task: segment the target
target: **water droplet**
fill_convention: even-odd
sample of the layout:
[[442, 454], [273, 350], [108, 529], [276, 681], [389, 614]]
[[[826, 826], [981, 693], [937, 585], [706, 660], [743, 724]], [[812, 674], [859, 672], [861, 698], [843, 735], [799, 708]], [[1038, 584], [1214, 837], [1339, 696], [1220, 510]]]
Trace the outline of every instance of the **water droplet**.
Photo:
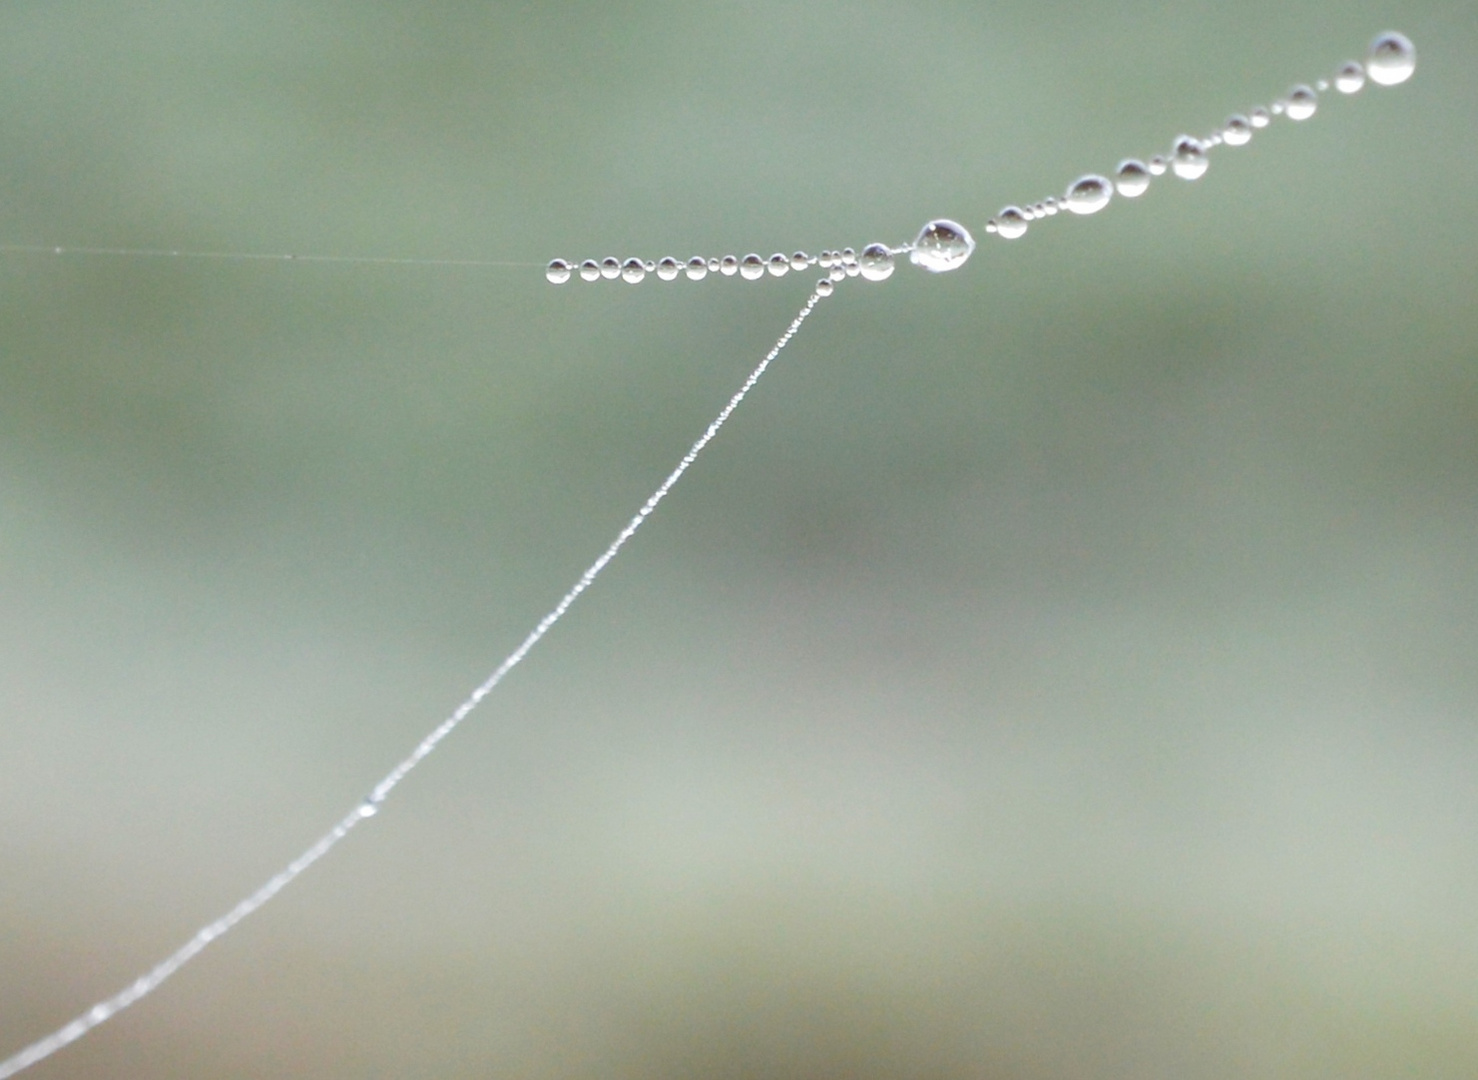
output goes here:
[[765, 264], [763, 259], [756, 253], [746, 254], [740, 262], [739, 271], [742, 277], [747, 280], [756, 280], [763, 276]]
[[602, 260], [600, 267], [600, 271], [602, 278], [609, 280], [613, 280], [621, 275], [621, 265], [619, 261], [613, 257], [608, 257]]
[[378, 803], [371, 798], [366, 798], [360, 805], [358, 809], [358, 813], [361, 818], [368, 818], [374, 816], [378, 811]]
[[1157, 177], [1165, 174], [1168, 167], [1168, 159], [1163, 155], [1157, 155], [1151, 157], [1147, 165], [1148, 170], [1152, 176]]
[[641, 262], [646, 273], [653, 273], [656, 269], [656, 263], [652, 260], [645, 260]]
[[1318, 79], [1314, 85], [1315, 90], [1319, 93], [1324, 93], [1328, 91], [1330, 87], [1330, 85], [1327, 79]]
[[1367, 57], [1366, 70], [1371, 80], [1382, 86], [1394, 86], [1406, 81], [1414, 72], [1416, 60], [1415, 47], [1409, 39], [1395, 30], [1380, 34], [1372, 41]]
[[721, 271], [722, 264], [720, 258], [716, 257], [710, 257], [707, 261], [707, 268], [710, 273], [716, 273]]
[[1227, 121], [1221, 133], [1223, 141], [1229, 146], [1244, 146], [1251, 140], [1253, 132], [1251, 122], [1247, 117], [1241, 114], [1233, 114]]
[[1355, 61], [1347, 61], [1337, 71], [1334, 83], [1336, 89], [1345, 94], [1353, 94], [1362, 89], [1365, 83], [1365, 72], [1363, 66]]
[[789, 257], [781, 253], [774, 253], [767, 262], [767, 269], [772, 276], [779, 277], [784, 276], [791, 268]]
[[1150, 171], [1144, 163], [1136, 159], [1126, 159], [1120, 163], [1116, 172], [1116, 186], [1119, 194], [1128, 198], [1135, 198], [1143, 194], [1149, 187], [1151, 180]]
[[1285, 107], [1286, 116], [1295, 121], [1306, 120], [1314, 115], [1317, 109], [1317, 94], [1309, 85], [1301, 84], [1291, 88]]
[[1000, 211], [996, 218], [998, 235], [1005, 239], [1015, 239], [1024, 235], [1027, 231], [1029, 222], [1022, 210], [1015, 206], [1007, 206]]
[[546, 277], [549, 282], [556, 285], [566, 283], [571, 275], [571, 268], [569, 263], [562, 259], [553, 259], [548, 265], [546, 271]]
[[601, 269], [598, 263], [591, 259], [586, 259], [580, 265], [580, 275], [583, 281], [592, 282], [598, 280], [601, 275]]
[[666, 281], [676, 280], [681, 270], [680, 264], [673, 257], [664, 257], [657, 264], [657, 274], [660, 279]]
[[1249, 114], [1250, 123], [1254, 129], [1262, 129], [1268, 127], [1271, 122], [1271, 118], [1270, 111], [1265, 107], [1259, 106], [1252, 109]]
[[688, 260], [685, 270], [686, 276], [691, 280], [703, 280], [709, 272], [709, 262], [699, 256], [694, 256]]
[[843, 280], [847, 275], [847, 268], [843, 266], [840, 262], [835, 262], [830, 269], [829, 274], [830, 279], [835, 282]]
[[849, 268], [856, 267], [858, 262], [858, 256], [854, 249], [847, 247], [840, 253], [840, 257], [842, 265]]
[[1077, 215], [1089, 215], [1097, 212], [1109, 204], [1113, 191], [1113, 186], [1107, 178], [1096, 174], [1088, 174], [1075, 181], [1067, 190], [1063, 202], [1066, 209]]
[[818, 296], [825, 297], [830, 296], [834, 290], [834, 285], [832, 280], [828, 277], [819, 280], [816, 286], [816, 292]]
[[1203, 144], [1192, 136], [1182, 135], [1176, 141], [1173, 148], [1172, 169], [1178, 177], [1187, 180], [1196, 180], [1204, 174], [1208, 166], [1208, 162]]
[[797, 271], [805, 270], [812, 262], [811, 258], [803, 251], [795, 251], [790, 258], [790, 268]]
[[624, 281], [634, 284], [643, 281], [647, 271], [645, 263], [641, 259], [632, 257], [626, 260], [622, 265], [621, 276]]
[[871, 281], [882, 281], [892, 275], [894, 268], [893, 254], [889, 248], [879, 243], [873, 243], [866, 246], [858, 257], [859, 272], [864, 279]]
[[719, 270], [725, 276], [732, 276], [739, 271], [739, 260], [735, 257], [731, 255], [727, 255], [720, 258]]
[[923, 226], [911, 246], [909, 257], [913, 264], [935, 273], [957, 269], [967, 261], [976, 246], [974, 240], [962, 225], [947, 219], [935, 219]]

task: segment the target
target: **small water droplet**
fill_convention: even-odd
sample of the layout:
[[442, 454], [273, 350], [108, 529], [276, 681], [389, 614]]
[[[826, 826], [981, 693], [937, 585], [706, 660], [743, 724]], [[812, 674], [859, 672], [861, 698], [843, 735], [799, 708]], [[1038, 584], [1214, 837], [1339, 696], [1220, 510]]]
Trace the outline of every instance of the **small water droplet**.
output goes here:
[[601, 269], [598, 263], [591, 259], [586, 259], [580, 265], [580, 275], [583, 281], [592, 282], [598, 280], [601, 275]]
[[739, 271], [742, 277], [747, 280], [756, 280], [763, 276], [765, 269], [764, 260], [756, 253], [746, 254], [740, 262]]
[[613, 280], [621, 275], [621, 265], [619, 261], [613, 257], [608, 257], [603, 259], [600, 265], [600, 271], [602, 278], [609, 280]]
[[818, 280], [816, 287], [816, 292], [818, 296], [825, 297], [830, 296], [834, 290], [834, 285], [832, 280], [828, 277]]
[[642, 264], [644, 269], [648, 274], [656, 271], [656, 262], [652, 260], [643, 260]]
[[894, 268], [894, 259], [891, 250], [883, 244], [873, 243], [866, 246], [858, 257], [859, 272], [864, 279], [871, 281], [882, 281], [892, 275]]
[[1163, 155], [1156, 154], [1150, 158], [1147, 165], [1148, 170], [1152, 176], [1156, 177], [1164, 175], [1168, 168], [1168, 159]]
[[358, 809], [358, 813], [361, 818], [368, 818], [374, 816], [378, 811], [378, 803], [371, 798], [366, 798], [360, 805]]
[[1382, 86], [1394, 86], [1406, 81], [1414, 72], [1416, 60], [1415, 47], [1409, 39], [1399, 32], [1391, 31], [1380, 34], [1374, 39], [1369, 50], [1366, 63], [1366, 70], [1371, 80]]
[[1323, 93], [1329, 91], [1330, 85], [1327, 79], [1318, 79], [1314, 85], [1314, 89], [1319, 93]]
[[1075, 181], [1067, 190], [1063, 202], [1066, 209], [1077, 215], [1089, 215], [1097, 212], [1109, 204], [1113, 191], [1113, 186], [1107, 178], [1096, 174], [1088, 174]]
[[1259, 106], [1250, 110], [1249, 117], [1251, 125], [1255, 129], [1262, 129], [1268, 127], [1271, 122], [1270, 110], [1265, 107]]
[[1186, 180], [1196, 180], [1204, 174], [1208, 166], [1205, 150], [1201, 142], [1193, 137], [1184, 135], [1176, 140], [1173, 150], [1172, 168], [1177, 176]]
[[993, 217], [987, 220], [984, 231], [989, 235], [995, 235], [999, 230], [997, 220]]
[[666, 281], [675, 280], [681, 271], [681, 266], [674, 257], [663, 257], [657, 264], [656, 272], [660, 279]]
[[1055, 196], [1050, 196], [1043, 200], [1042, 204], [1045, 209], [1048, 216], [1054, 216], [1061, 210], [1062, 205]]
[[829, 271], [829, 276], [832, 281], [837, 282], [843, 280], [847, 275], [847, 268], [843, 266], [840, 262], [834, 262]]
[[1291, 89], [1285, 107], [1286, 115], [1293, 121], [1303, 121], [1313, 116], [1317, 109], [1317, 95], [1313, 88], [1304, 84], [1298, 84]]
[[928, 271], [936, 273], [954, 270], [966, 262], [975, 248], [974, 240], [962, 225], [947, 219], [935, 219], [924, 225], [911, 246], [909, 257], [912, 263]]
[[1365, 72], [1363, 66], [1357, 61], [1348, 61], [1339, 68], [1336, 74], [1334, 84], [1337, 90], [1345, 94], [1353, 94], [1362, 89], [1365, 83]]
[[703, 257], [695, 256], [688, 260], [685, 269], [686, 276], [691, 280], [703, 280], [709, 272], [708, 262]]
[[804, 270], [811, 265], [812, 260], [804, 251], [795, 251], [790, 258], [790, 265], [791, 269], [798, 271]]
[[1000, 211], [996, 217], [998, 235], [1005, 239], [1015, 239], [1024, 235], [1027, 231], [1029, 222], [1024, 213], [1018, 206], [1007, 206]]
[[1280, 116], [1284, 114], [1286, 105], [1284, 101], [1279, 100], [1273, 102], [1269, 110], [1273, 116]]
[[571, 265], [565, 260], [559, 258], [551, 260], [546, 269], [546, 277], [549, 282], [556, 285], [565, 283], [571, 278]]
[[1251, 122], [1244, 114], [1233, 114], [1227, 121], [1221, 133], [1222, 140], [1229, 146], [1237, 147], [1245, 145], [1251, 140], [1253, 133]]
[[1120, 163], [1116, 172], [1116, 187], [1119, 194], [1128, 198], [1135, 198], [1143, 194], [1149, 187], [1151, 180], [1150, 171], [1144, 163], [1136, 159], [1126, 159]]
[[633, 257], [626, 260], [622, 265], [621, 276], [624, 281], [634, 284], [642, 281], [647, 273], [646, 265], [641, 259]]
[[710, 257], [707, 261], [707, 268], [710, 273], [716, 273], [721, 271], [721, 260], [717, 257]]
[[774, 253], [767, 262], [767, 269], [772, 276], [779, 277], [783, 276], [790, 270], [791, 266], [789, 257], [782, 253]]
[[727, 255], [720, 258], [719, 270], [725, 276], [732, 276], [739, 271], [739, 260], [735, 257], [731, 255]]

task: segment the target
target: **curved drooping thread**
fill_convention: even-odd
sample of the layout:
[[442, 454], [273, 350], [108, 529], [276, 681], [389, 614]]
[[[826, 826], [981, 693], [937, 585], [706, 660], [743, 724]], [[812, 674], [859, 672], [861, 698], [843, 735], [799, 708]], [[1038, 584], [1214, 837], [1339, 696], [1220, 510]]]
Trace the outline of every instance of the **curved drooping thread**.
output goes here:
[[292, 862], [224, 915], [200, 929], [184, 945], [124, 989], [98, 1003], [60, 1029], [0, 1062], [0, 1080], [5, 1080], [56, 1052], [153, 991], [209, 945], [263, 906], [302, 873], [336, 846], [359, 822], [373, 815], [388, 793], [447, 737], [531, 650], [560, 619], [632, 537], [728, 419], [794, 335], [828, 290], [814, 292], [780, 338], [671, 472], [605, 550], [513, 652], [447, 718], [418, 744], [413, 752], [376, 785], [370, 796]]

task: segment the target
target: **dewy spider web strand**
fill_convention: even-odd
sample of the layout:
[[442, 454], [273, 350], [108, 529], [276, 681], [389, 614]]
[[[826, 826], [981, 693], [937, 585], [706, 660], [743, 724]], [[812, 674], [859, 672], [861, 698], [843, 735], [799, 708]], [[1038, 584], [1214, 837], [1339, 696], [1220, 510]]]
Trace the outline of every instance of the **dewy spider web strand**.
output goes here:
[[398, 784], [450, 734], [558, 622], [639, 529], [735, 411], [824, 296], [832, 291], [828, 288], [815, 290], [778, 340], [676, 466], [597, 559], [523, 640], [469, 696], [374, 788], [370, 796], [292, 862], [221, 917], [201, 928], [181, 947], [121, 991], [101, 1001], [63, 1027], [0, 1062], [0, 1080], [4, 1080], [45, 1059], [152, 992], [208, 946], [267, 903], [296, 878], [336, 846], [361, 821], [375, 814], [379, 805]]

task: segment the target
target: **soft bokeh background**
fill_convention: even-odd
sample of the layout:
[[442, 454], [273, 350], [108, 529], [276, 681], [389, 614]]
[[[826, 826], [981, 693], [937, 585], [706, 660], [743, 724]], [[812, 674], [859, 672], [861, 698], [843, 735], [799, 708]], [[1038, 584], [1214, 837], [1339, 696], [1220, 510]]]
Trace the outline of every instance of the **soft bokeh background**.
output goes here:
[[[930, 215], [957, 216], [984, 242], [963, 272], [839, 288], [637, 541], [496, 696], [328, 861], [148, 1000], [34, 1070], [34, 1077], [395, 1077], [1440, 1078], [1478, 1075], [1478, 18], [1467, 3], [789, 4], [47, 3], [0, 12], [0, 242], [507, 260], [537, 266], [476, 269], [0, 254], [0, 1057], [121, 987], [318, 837], [514, 646], [654, 487], [796, 312], [809, 279], [547, 286], [538, 267], [550, 257], [723, 254], [903, 241]], [[1326, 74], [1388, 26], [1414, 37], [1422, 60], [1410, 84], [1339, 100], [1214, 157], [1210, 173], [1007, 244], [982, 235], [985, 218]]]

